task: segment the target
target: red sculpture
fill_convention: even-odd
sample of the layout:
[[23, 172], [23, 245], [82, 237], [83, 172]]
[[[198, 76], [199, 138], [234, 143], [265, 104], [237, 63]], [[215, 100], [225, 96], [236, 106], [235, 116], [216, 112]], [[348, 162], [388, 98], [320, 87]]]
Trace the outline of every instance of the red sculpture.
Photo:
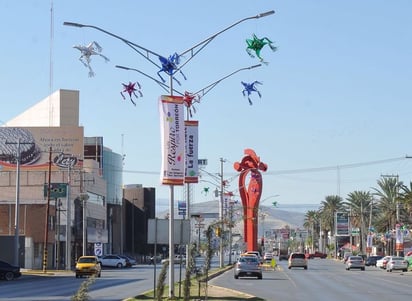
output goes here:
[[[240, 172], [239, 181], [239, 188], [240, 196], [242, 201], [244, 218], [244, 239], [247, 246], [247, 251], [254, 251], [258, 250], [258, 236], [257, 238], [258, 230], [258, 209], [261, 196], [263, 183], [260, 171], [267, 171], [267, 165], [259, 160], [260, 159], [252, 149], [245, 149], [244, 152], [245, 155], [241, 161], [241, 162], [234, 162], [234, 169]], [[250, 178], [247, 178], [248, 174]]]

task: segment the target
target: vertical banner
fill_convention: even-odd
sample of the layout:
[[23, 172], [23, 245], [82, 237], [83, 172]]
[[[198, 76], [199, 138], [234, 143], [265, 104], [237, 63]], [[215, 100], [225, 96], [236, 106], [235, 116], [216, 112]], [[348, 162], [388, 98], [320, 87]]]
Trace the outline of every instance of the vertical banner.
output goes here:
[[198, 183], [199, 170], [198, 167], [198, 121], [187, 120], [183, 123], [185, 123], [185, 139], [186, 143], [185, 148], [185, 183]]
[[367, 236], [366, 245], [366, 252], [368, 253], [372, 253], [373, 240], [373, 236], [370, 232]]
[[404, 251], [403, 233], [403, 231], [401, 229], [400, 224], [396, 224], [395, 233], [396, 240], [395, 247], [395, 251]]
[[184, 181], [184, 156], [185, 148], [184, 118], [183, 97], [179, 96], [168, 96], [162, 95], [159, 100], [159, 112], [160, 116], [161, 138], [162, 162], [160, 177], [162, 184], [169, 185], [183, 185]]

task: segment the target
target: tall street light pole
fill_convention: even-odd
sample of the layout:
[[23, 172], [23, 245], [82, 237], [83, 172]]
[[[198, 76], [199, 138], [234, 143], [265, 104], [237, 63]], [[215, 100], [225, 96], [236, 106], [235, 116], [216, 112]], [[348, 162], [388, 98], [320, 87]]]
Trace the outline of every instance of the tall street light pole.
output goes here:
[[[173, 75], [177, 72], [205, 47], [215, 38], [224, 32], [232, 28], [245, 21], [253, 19], [257, 19], [274, 14], [274, 10], [272, 10], [242, 19], [238, 21], [198, 43], [192, 47], [182, 52], [179, 56], [180, 58], [186, 55], [190, 57], [186, 61], [181, 63], [180, 67], [168, 73], [169, 79], [170, 96], [172, 96], [174, 91], [173, 88]], [[169, 221], [169, 259], [170, 257], [169, 266], [169, 297], [174, 297], [174, 233], [174, 186], [170, 184]], [[97, 30], [122, 41], [151, 63], [160, 68], [160, 66], [151, 57], [151, 55], [160, 58], [160, 55], [148, 49], [110, 32], [96, 26], [70, 22], [64, 22], [63, 25], [84, 28], [91, 28]]]
[[16, 266], [20, 266], [19, 261], [19, 231], [20, 233], [19, 226], [19, 218], [20, 196], [20, 162], [21, 158], [20, 147], [23, 144], [33, 144], [33, 142], [23, 142], [19, 138], [17, 142], [11, 142], [7, 141], [4, 143], [9, 144], [17, 144], [17, 152], [15, 157], [16, 163], [16, 184], [15, 207], [15, 220], [14, 231], [15, 229], [14, 236], [14, 265]]

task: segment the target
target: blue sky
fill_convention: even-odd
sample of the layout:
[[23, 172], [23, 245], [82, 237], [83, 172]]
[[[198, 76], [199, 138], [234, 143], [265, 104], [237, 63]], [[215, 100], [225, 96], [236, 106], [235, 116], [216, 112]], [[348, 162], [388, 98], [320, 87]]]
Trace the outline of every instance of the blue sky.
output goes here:
[[[199, 120], [199, 157], [208, 160], [207, 172], [215, 175], [220, 172], [220, 158], [224, 158], [224, 178], [232, 180], [228, 189], [237, 193], [237, 175], [232, 164], [242, 159], [244, 148], [252, 148], [269, 167], [263, 175], [263, 199], [265, 204], [277, 200], [280, 207], [292, 204], [318, 204], [328, 195], [340, 194], [344, 199], [349, 192], [357, 190], [370, 191], [382, 175], [397, 175], [407, 184], [412, 178], [412, 160], [404, 157], [412, 154], [410, 139], [412, 103], [412, 22], [410, 16], [412, 5], [410, 1], [356, 0], [338, 1], [246, 1], [242, 0], [210, 1], [126, 1], [53, 1], [53, 23], [50, 15], [51, 1], [4, 1], [0, 1], [0, 17], [2, 31], [0, 97], [3, 104], [0, 120], [6, 122], [58, 89], [80, 90], [80, 120], [87, 136], [104, 136], [104, 144], [116, 152], [125, 154], [124, 179], [126, 184], [137, 183], [157, 188], [157, 198], [168, 199], [170, 187], [159, 185], [160, 155], [160, 130], [157, 103], [159, 96], [165, 93], [158, 84], [136, 72], [117, 69], [116, 64], [138, 69], [155, 78], [158, 69], [119, 40], [92, 29], [62, 26], [65, 21], [94, 25], [120, 36], [164, 56], [183, 51], [241, 19], [274, 9], [276, 14], [261, 19], [245, 21], [218, 36], [182, 69], [188, 80], [181, 79], [182, 86], [175, 89], [194, 92], [239, 69], [260, 63], [246, 54], [246, 39], [253, 35], [270, 38], [279, 49], [275, 53], [265, 46], [261, 54], [269, 64], [252, 70], [239, 72], [223, 81], [209, 92], [196, 106], [197, 112], [193, 118]], [[97, 41], [110, 61], [106, 63], [100, 57], [92, 57], [92, 67], [97, 76], [89, 78], [86, 69], [78, 59], [81, 54], [71, 46]], [[143, 97], [138, 99], [136, 107], [121, 98], [122, 84], [131, 81], [141, 83]], [[194, 186], [194, 202], [209, 201], [214, 195], [201, 193], [204, 188], [215, 189], [215, 179], [205, 174], [204, 181]], [[251, 82], [257, 80], [264, 84], [258, 87], [262, 97], [252, 94], [253, 106], [243, 97], [241, 81]], [[177, 188], [174, 196], [178, 200], [183, 197], [182, 189]]]

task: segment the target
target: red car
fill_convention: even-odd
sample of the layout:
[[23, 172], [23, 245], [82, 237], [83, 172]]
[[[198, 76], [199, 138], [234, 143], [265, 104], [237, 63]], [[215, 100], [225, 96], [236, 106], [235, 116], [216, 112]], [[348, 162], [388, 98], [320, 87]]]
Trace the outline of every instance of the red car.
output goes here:
[[315, 253], [309, 254], [308, 253], [306, 254], [307, 258], [311, 259], [318, 258], [324, 259], [327, 258], [327, 254], [325, 253], [318, 252], [316, 251]]

